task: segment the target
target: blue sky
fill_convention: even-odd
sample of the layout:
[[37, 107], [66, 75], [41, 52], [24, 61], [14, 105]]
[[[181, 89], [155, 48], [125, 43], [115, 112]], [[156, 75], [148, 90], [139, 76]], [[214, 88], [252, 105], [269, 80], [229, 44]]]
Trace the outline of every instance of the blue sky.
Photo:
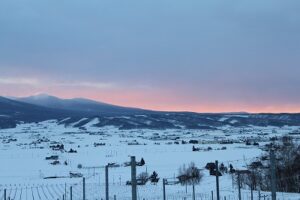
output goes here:
[[242, 111], [259, 112], [300, 112], [300, 69], [299, 65], [300, 53], [300, 1], [294, 0], [281, 1], [277, 0], [225, 0], [190, 0], [186, 1], [178, 0], [125, 1], [119, 0], [44, 0], [1, 0], [0, 7], [0, 95], [9, 96], [24, 96], [39, 93], [47, 93], [67, 98], [80, 96], [122, 105], [167, 110], [186, 110], [202, 112]]

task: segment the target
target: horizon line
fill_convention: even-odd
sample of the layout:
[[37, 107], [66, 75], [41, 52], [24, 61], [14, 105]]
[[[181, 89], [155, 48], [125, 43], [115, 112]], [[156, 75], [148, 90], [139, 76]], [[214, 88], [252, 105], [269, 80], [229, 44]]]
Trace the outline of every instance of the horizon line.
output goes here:
[[207, 114], [230, 114], [235, 115], [240, 114], [238, 115], [249, 114], [300, 114], [300, 111], [292, 112], [281, 111], [277, 112], [262, 112], [242, 111], [202, 111], [182, 110], [175, 110], [169, 109], [171, 110], [165, 109], [155, 109], [140, 107], [128, 106], [119, 104], [115, 104], [107, 102], [104, 102], [97, 99], [88, 98], [80, 96], [75, 96], [70, 98], [66, 98], [50, 94], [44, 93], [38, 93], [38, 94], [14, 96], [7, 96], [3, 95], [2, 97], [17, 101], [18, 101], [18, 98], [24, 98], [41, 96], [58, 98], [59, 99], [63, 100], [82, 99], [93, 101], [99, 103], [122, 107], [132, 108], [156, 112], [163, 112], [182, 113], [188, 113]]

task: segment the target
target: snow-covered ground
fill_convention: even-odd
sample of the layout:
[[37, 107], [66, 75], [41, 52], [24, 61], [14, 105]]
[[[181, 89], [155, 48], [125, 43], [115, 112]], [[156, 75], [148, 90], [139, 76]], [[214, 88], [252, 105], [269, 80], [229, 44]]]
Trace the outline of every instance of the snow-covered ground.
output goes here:
[[[148, 183], [144, 186], [138, 186], [138, 199], [162, 199], [162, 178], [174, 179], [178, 173], [178, 169], [184, 164], [188, 164], [193, 161], [199, 168], [203, 169], [204, 177], [202, 182], [196, 186], [197, 199], [211, 199], [211, 191], [215, 192], [215, 176], [209, 176], [208, 171], [204, 169], [206, 163], [217, 160], [227, 166], [231, 164], [238, 169], [242, 169], [252, 160], [264, 152], [259, 148], [267, 143], [270, 137], [284, 135], [300, 128], [298, 127], [264, 127], [236, 128], [228, 126], [221, 129], [212, 131], [202, 130], [119, 130], [114, 127], [97, 128], [92, 126], [98, 122], [96, 118], [82, 128], [66, 127], [62, 125], [58, 125], [56, 121], [49, 121], [38, 123], [20, 125], [16, 128], [0, 130], [0, 155], [1, 159], [0, 172], [0, 199], [3, 199], [4, 189], [11, 199], [61, 199], [66, 189], [69, 197], [69, 187], [73, 186], [73, 199], [82, 199], [82, 178], [69, 178], [69, 172], [80, 173], [86, 178], [86, 200], [105, 198], [104, 187], [105, 183], [104, 166], [108, 163], [117, 163], [120, 167], [109, 168], [110, 196], [116, 195], [117, 199], [131, 199], [131, 187], [126, 185], [126, 181], [130, 180], [130, 167], [124, 167], [124, 163], [130, 161], [130, 156], [135, 156], [138, 161], [143, 158], [147, 164], [137, 168], [137, 174], [147, 171], [150, 175], [155, 170], [161, 179], [156, 186]], [[225, 175], [220, 178], [221, 196], [227, 199], [237, 199], [237, 189], [232, 183], [232, 175]], [[168, 199], [174, 199], [191, 198], [191, 186], [168, 185], [166, 189]], [[67, 152], [72, 148], [78, 153], [70, 153], [51, 149], [50, 146], [58, 144], [62, 143]], [[299, 194], [286, 194], [278, 193], [278, 199], [300, 199]], [[55, 155], [59, 157], [59, 164], [55, 165], [49, 164], [54, 161], [44, 159]], [[243, 199], [250, 199], [250, 191], [242, 190]], [[259, 142], [259, 146], [245, 144], [246, 140]], [[200, 144], [189, 144], [189, 140], [197, 140]], [[192, 152], [192, 145], [201, 149], [196, 152]], [[233, 144], [219, 144], [223, 141], [233, 141]], [[44, 179], [53, 176], [59, 177], [54, 179]], [[257, 191], [254, 191], [255, 199], [257, 199]], [[181, 144], [185, 140], [188, 144]], [[213, 149], [208, 151], [208, 146]], [[269, 193], [261, 193], [268, 195], [270, 199]], [[83, 168], [78, 168], [79, 164]]]

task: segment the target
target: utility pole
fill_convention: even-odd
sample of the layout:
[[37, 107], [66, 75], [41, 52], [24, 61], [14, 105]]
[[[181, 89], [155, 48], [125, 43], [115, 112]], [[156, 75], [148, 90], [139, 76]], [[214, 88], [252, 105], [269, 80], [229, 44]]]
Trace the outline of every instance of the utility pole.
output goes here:
[[251, 200], [253, 200], [253, 183], [251, 183]]
[[193, 191], [193, 200], [195, 200], [195, 185], [193, 183], [192, 187]]
[[163, 180], [163, 200], [166, 200], [166, 181], [168, 180], [164, 179]]
[[250, 184], [251, 188], [250, 187], [251, 191], [251, 200], [253, 200], [254, 196], [253, 193], [255, 180], [255, 176], [253, 171], [251, 171], [251, 186]]
[[270, 166], [271, 170], [271, 186], [272, 200], [276, 200], [276, 181], [275, 166], [275, 156], [274, 151], [272, 148], [270, 151], [270, 162], [271, 168]]
[[86, 200], [85, 193], [85, 178], [83, 176], [83, 200]]
[[213, 190], [212, 192], [211, 190], [211, 199], [214, 200]]
[[218, 162], [216, 159], [215, 163], [216, 171], [216, 188], [217, 200], [220, 200], [219, 187], [219, 171], [218, 166]]
[[132, 200], [137, 200], [137, 189], [136, 174], [136, 160], [135, 156], [131, 156], [131, 177], [132, 193]]
[[4, 189], [4, 200], [6, 200], [6, 189]]
[[70, 200], [73, 200], [72, 197], [73, 199], [72, 194], [72, 186], [70, 186]]
[[65, 182], [65, 194], [64, 195], [66, 200], [67, 196], [67, 184]]
[[240, 175], [240, 171], [237, 171], [238, 178], [237, 176], [238, 180], [237, 179], [238, 182], [238, 199], [241, 200], [241, 188]]
[[106, 200], [109, 200], [109, 178], [108, 165], [106, 165], [105, 168], [105, 192]]

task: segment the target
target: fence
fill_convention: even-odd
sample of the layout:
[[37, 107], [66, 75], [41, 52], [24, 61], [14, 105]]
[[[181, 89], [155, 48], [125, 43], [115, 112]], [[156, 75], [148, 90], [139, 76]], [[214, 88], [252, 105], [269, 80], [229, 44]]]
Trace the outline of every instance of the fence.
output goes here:
[[[50, 184], [26, 186], [18, 185], [2, 185], [0, 191], [0, 200], [79, 200], [83, 200], [83, 181], [81, 180], [76, 183], [68, 184]], [[162, 200], [163, 198], [162, 184], [154, 185], [138, 186], [137, 193], [137, 200]], [[87, 179], [85, 186], [85, 200], [105, 200], [105, 184], [103, 183], [96, 182], [92, 178], [91, 180]], [[122, 182], [117, 184], [109, 184], [110, 190], [109, 200], [132, 200], [131, 191], [131, 187]], [[167, 200], [193, 200], [192, 191], [185, 192], [185, 188], [183, 185], [180, 190], [177, 186], [168, 186], [166, 197]], [[214, 199], [216, 200], [215, 191], [202, 193], [200, 184], [196, 189], [195, 200], [210, 200]], [[220, 200], [238, 200], [238, 190], [220, 190]], [[284, 200], [299, 200], [300, 198], [297, 194], [292, 195], [287, 193], [277, 193], [277, 199]], [[242, 200], [251, 200], [251, 196], [250, 191], [244, 190], [242, 192]], [[271, 200], [271, 192], [261, 192], [261, 200]], [[254, 199], [258, 199], [258, 191], [254, 191]], [[4, 188], [6, 188], [6, 199], [4, 197]]]
[[[272, 199], [271, 192], [265, 192], [253, 191], [253, 195], [247, 190], [238, 190], [234, 188], [229, 188], [223, 187], [221, 182], [221, 187], [215, 182], [219, 182], [218, 177], [212, 182], [204, 182], [200, 184], [209, 187], [209, 193], [207, 190], [203, 190], [203, 186], [197, 186], [195, 194], [186, 187], [174, 183], [167, 185], [164, 181], [157, 184], [149, 184], [142, 186], [137, 186], [135, 157], [131, 157], [131, 184], [122, 181], [109, 183], [109, 179], [106, 178], [104, 183], [100, 181], [100, 174], [95, 173], [89, 177], [81, 178], [75, 178], [70, 182], [62, 184], [48, 184], [24, 185], [18, 184], [0, 185], [0, 200], [115, 200], [119, 199], [126, 200], [159, 200], [163, 199], [174, 200], [226, 200], [251, 200], [255, 199], [264, 200], [268, 200]], [[278, 193], [276, 200], [277, 199], [296, 200], [300, 199], [299, 194]], [[105, 169], [106, 177], [109, 176], [108, 165]], [[217, 197], [218, 191], [220, 194], [219, 198]]]

